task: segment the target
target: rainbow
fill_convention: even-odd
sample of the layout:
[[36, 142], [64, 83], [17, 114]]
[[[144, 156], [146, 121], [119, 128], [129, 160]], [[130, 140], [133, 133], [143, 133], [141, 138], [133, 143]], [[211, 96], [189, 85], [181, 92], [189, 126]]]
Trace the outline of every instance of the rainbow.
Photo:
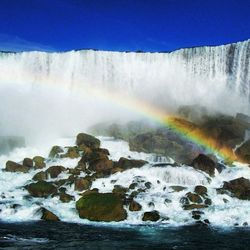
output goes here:
[[[236, 157], [232, 149], [228, 147], [221, 147], [219, 142], [203, 133], [198, 127], [191, 123], [178, 117], [172, 115], [167, 112], [163, 109], [155, 106], [147, 102], [133, 98], [123, 94], [123, 95], [117, 92], [108, 91], [105, 89], [93, 87], [99, 85], [94, 83], [90, 84], [79, 82], [78, 84], [74, 84], [74, 90], [77, 94], [82, 93], [89, 95], [113, 104], [118, 105], [133, 112], [135, 112], [160, 124], [164, 126], [169, 128], [179, 135], [188, 140], [198, 145], [202, 146], [210, 153], [212, 153], [221, 158], [227, 162], [232, 162], [236, 160]], [[46, 85], [46, 86], [62, 88], [62, 86], [67, 86], [67, 81], [61, 81], [58, 84], [58, 80], [51, 77], [49, 78], [39, 77], [39, 82], [42, 86]], [[29, 82], [33, 85], [34, 83], [34, 76], [29, 73], [23, 73], [26, 84]], [[8, 82], [13, 83], [13, 80]]]

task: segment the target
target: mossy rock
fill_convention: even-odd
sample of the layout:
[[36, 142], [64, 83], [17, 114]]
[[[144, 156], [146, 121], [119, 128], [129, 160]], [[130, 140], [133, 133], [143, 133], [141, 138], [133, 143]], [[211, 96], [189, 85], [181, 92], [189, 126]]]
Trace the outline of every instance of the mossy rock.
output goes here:
[[64, 152], [63, 148], [59, 146], [55, 145], [57, 146], [53, 146], [49, 154], [49, 158], [56, 158], [60, 157], [60, 154]]
[[37, 197], [42, 197], [46, 198], [51, 195], [55, 193], [56, 193], [57, 190], [55, 186], [52, 184], [48, 182], [44, 181], [38, 181], [37, 183], [33, 183], [28, 185], [25, 187], [32, 196]]
[[57, 178], [59, 174], [60, 174], [64, 171], [66, 171], [66, 168], [62, 166], [52, 166], [50, 167], [45, 171], [48, 176], [50, 176], [50, 178]]
[[33, 159], [34, 164], [34, 168], [37, 169], [41, 169], [45, 167], [46, 167], [45, 160], [43, 157], [39, 156], [35, 156]]
[[31, 167], [24, 166], [15, 162], [11, 161], [7, 161], [6, 164], [6, 166], [5, 171], [12, 172], [20, 172], [25, 173], [29, 172], [30, 168]]
[[33, 160], [29, 158], [24, 158], [23, 162], [23, 166], [25, 166], [29, 168], [32, 168], [33, 166]]
[[68, 147], [67, 152], [66, 154], [62, 154], [61, 157], [62, 158], [71, 158], [69, 159], [79, 158], [80, 156], [79, 150], [78, 147]]
[[93, 136], [85, 133], [81, 133], [77, 135], [76, 141], [76, 145], [79, 146], [83, 144], [84, 145], [90, 148], [99, 148], [100, 146], [100, 140]]
[[33, 177], [32, 179], [35, 181], [40, 181], [48, 179], [47, 178], [47, 174], [43, 171], [36, 173]]
[[127, 215], [126, 211], [123, 207], [123, 200], [118, 196], [114, 194], [110, 193], [90, 193], [86, 195], [85, 195], [76, 202], [76, 209], [78, 210], [80, 219], [81, 218], [86, 219], [93, 221], [104, 221], [108, 222], [113, 221], [122, 221], [126, 219]]

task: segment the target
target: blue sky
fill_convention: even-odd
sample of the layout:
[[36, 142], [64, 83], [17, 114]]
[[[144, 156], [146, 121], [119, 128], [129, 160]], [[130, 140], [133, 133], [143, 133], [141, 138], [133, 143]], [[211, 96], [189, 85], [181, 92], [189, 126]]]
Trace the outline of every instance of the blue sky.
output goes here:
[[141, 50], [146, 51], [169, 51], [184, 47], [189, 47], [207, 45], [217, 45], [250, 39], [250, 0], [132, 0], [8, 0], [0, 0], [0, 50], [31, 50], [62, 51], [75, 49], [90, 48], [106, 50], [131, 51]]

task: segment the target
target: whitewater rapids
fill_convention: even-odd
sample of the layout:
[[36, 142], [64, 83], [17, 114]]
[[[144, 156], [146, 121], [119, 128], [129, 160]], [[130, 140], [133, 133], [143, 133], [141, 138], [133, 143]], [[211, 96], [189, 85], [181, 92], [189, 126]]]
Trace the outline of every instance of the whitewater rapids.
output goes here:
[[[114, 185], [120, 185], [127, 187], [135, 180], [139, 183], [139, 187], [147, 182], [152, 182], [151, 188], [144, 193], [141, 193], [134, 199], [142, 205], [142, 210], [137, 212], [132, 212], [127, 209], [128, 217], [126, 221], [111, 224], [124, 226], [134, 224], [142, 224], [142, 216], [144, 211], [158, 210], [163, 218], [167, 219], [157, 223], [163, 225], [177, 226], [191, 224], [195, 222], [191, 215], [191, 211], [185, 211], [181, 206], [180, 200], [187, 192], [192, 191], [196, 185], [203, 185], [207, 187], [208, 191], [208, 195], [212, 200], [212, 205], [207, 208], [203, 209], [204, 213], [201, 219], [208, 219], [212, 225], [227, 227], [237, 225], [241, 226], [246, 222], [250, 225], [250, 201], [243, 201], [229, 196], [225, 194], [217, 194], [215, 189], [221, 187], [224, 181], [228, 181], [236, 178], [243, 177], [250, 179], [250, 168], [243, 165], [231, 167], [227, 167], [220, 174], [216, 173], [215, 177], [210, 180], [208, 175], [204, 172], [198, 171], [188, 166], [176, 167], [169, 166], [161, 167], [152, 167], [152, 164], [158, 162], [173, 163], [172, 159], [162, 158], [156, 158], [155, 155], [135, 152], [131, 152], [127, 142], [107, 137], [98, 137], [101, 141], [101, 147], [109, 149], [111, 160], [117, 160], [121, 157], [130, 157], [134, 159], [141, 159], [146, 160], [150, 163], [138, 169], [132, 169], [119, 173], [114, 174], [107, 178], [98, 179], [92, 183], [92, 188], [98, 188], [100, 192], [112, 192]], [[21, 161], [26, 156], [32, 157], [36, 155], [40, 155], [47, 157], [52, 144], [38, 148], [21, 148], [17, 149], [9, 155], [0, 156], [0, 185], [1, 189], [0, 200], [0, 220], [5, 221], [24, 221], [39, 220], [41, 216], [37, 211], [42, 205], [53, 212], [63, 221], [90, 224], [88, 223], [96, 224], [87, 220], [80, 219], [75, 208], [75, 202], [63, 203], [57, 197], [45, 199], [43, 198], [29, 198], [27, 190], [21, 188], [31, 180], [34, 174], [41, 170], [33, 170], [26, 174], [20, 173], [12, 173], [3, 171], [7, 160]], [[58, 159], [47, 164], [47, 168], [53, 165], [63, 165], [64, 167], [75, 168], [79, 159]], [[57, 144], [63, 146], [74, 145], [74, 138], [64, 138], [57, 140]], [[76, 200], [80, 197], [72, 186], [68, 191], [69, 194], [75, 196]], [[176, 193], [171, 187], [176, 185], [185, 187], [186, 189]], [[63, 173], [57, 178], [62, 178], [67, 175]], [[171, 200], [170, 204], [165, 202], [166, 199]], [[81, 176], [85, 176], [82, 172]]]

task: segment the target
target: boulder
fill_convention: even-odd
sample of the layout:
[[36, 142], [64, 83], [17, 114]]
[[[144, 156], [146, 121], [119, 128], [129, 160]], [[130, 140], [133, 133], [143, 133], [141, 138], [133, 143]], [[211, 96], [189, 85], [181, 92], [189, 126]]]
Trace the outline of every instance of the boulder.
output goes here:
[[89, 167], [88, 169], [92, 171], [99, 172], [110, 172], [114, 165], [113, 161], [112, 160], [104, 159], [98, 159], [100, 160], [92, 161], [89, 163]]
[[23, 162], [23, 166], [25, 166], [29, 168], [32, 168], [33, 166], [33, 160], [29, 158], [24, 158]]
[[75, 187], [73, 188], [77, 191], [81, 191], [89, 189], [91, 185], [91, 181], [88, 179], [84, 177], [80, 177], [80, 178], [75, 179], [74, 184]]
[[57, 178], [59, 174], [60, 174], [64, 171], [67, 171], [65, 170], [67, 169], [62, 166], [52, 166], [50, 167], [45, 171], [48, 176], [50, 176], [50, 178]]
[[241, 161], [241, 162], [250, 163], [250, 139], [248, 140], [241, 145], [241, 146], [236, 149], [235, 153], [237, 157], [237, 159]]
[[114, 185], [114, 187], [112, 191], [112, 193], [123, 196], [125, 196], [125, 195], [128, 190], [129, 189], [120, 185]]
[[82, 133], [81, 133], [77, 135], [76, 141], [76, 145], [79, 146], [83, 144], [84, 145], [90, 148], [99, 148], [100, 146], [100, 140], [95, 137], [88, 134]]
[[132, 160], [122, 157], [121, 157], [117, 163], [117, 166], [120, 167], [120, 168], [125, 170], [135, 168], [139, 168], [148, 163], [147, 161], [139, 160]]
[[137, 202], [133, 200], [129, 203], [129, 210], [132, 211], [140, 211], [142, 208], [142, 206]]
[[60, 154], [64, 152], [63, 148], [59, 146], [55, 145], [57, 146], [53, 146], [49, 154], [49, 158], [56, 158], [60, 157]]
[[250, 180], [243, 177], [237, 179], [235, 179], [228, 182], [224, 182], [224, 184], [222, 188], [224, 190], [226, 190], [232, 193], [234, 197], [236, 197], [239, 199], [246, 200], [250, 200]]
[[199, 156], [195, 158], [191, 164], [192, 167], [194, 168], [205, 172], [211, 176], [214, 176], [216, 167], [216, 163], [211, 159], [205, 155], [204, 154], [200, 154]]
[[63, 154], [62, 153], [61, 158], [69, 158], [73, 159], [75, 158], [79, 158], [80, 156], [79, 152], [78, 147], [74, 146], [76, 147], [67, 147], [67, 151], [66, 154]]
[[79, 214], [80, 219], [81, 218], [86, 219], [93, 221], [104, 221], [108, 222], [113, 221], [121, 221], [126, 219], [127, 215], [126, 211], [123, 207], [123, 200], [118, 196], [114, 194], [110, 193], [88, 193], [90, 194], [86, 194], [76, 202], [76, 208]]
[[33, 159], [34, 164], [34, 168], [37, 169], [41, 169], [45, 167], [46, 166], [45, 161], [45, 159], [43, 157], [39, 156], [35, 156]]
[[189, 192], [186, 194], [186, 196], [189, 200], [190, 202], [194, 203], [198, 203], [198, 204], [202, 203], [202, 201], [201, 197], [197, 194]]
[[206, 187], [201, 185], [197, 185], [194, 190], [195, 193], [199, 195], [203, 196], [207, 194], [207, 188]]
[[32, 179], [35, 181], [40, 181], [48, 179], [47, 178], [47, 174], [43, 171], [36, 173], [33, 177]]
[[30, 169], [29, 167], [25, 166], [22, 165], [12, 161], [8, 161], [7, 160], [6, 165], [5, 171], [12, 172], [20, 172], [27, 173]]
[[154, 210], [155, 211], [145, 212], [143, 215], [143, 216], [142, 220], [145, 221], [152, 221], [154, 222], [159, 220], [160, 218], [159, 212]]
[[39, 182], [29, 184], [25, 187], [32, 196], [37, 197], [42, 197], [46, 198], [51, 195], [56, 193], [57, 191], [56, 187], [52, 184], [48, 182], [44, 181], [37, 181]]
[[45, 208], [42, 207], [40, 210], [42, 212], [42, 216], [41, 219], [47, 221], [60, 221], [60, 219], [53, 213]]
[[74, 200], [74, 196], [68, 195], [70, 194], [62, 193], [59, 195], [59, 198], [62, 202], [67, 203], [73, 200]]

